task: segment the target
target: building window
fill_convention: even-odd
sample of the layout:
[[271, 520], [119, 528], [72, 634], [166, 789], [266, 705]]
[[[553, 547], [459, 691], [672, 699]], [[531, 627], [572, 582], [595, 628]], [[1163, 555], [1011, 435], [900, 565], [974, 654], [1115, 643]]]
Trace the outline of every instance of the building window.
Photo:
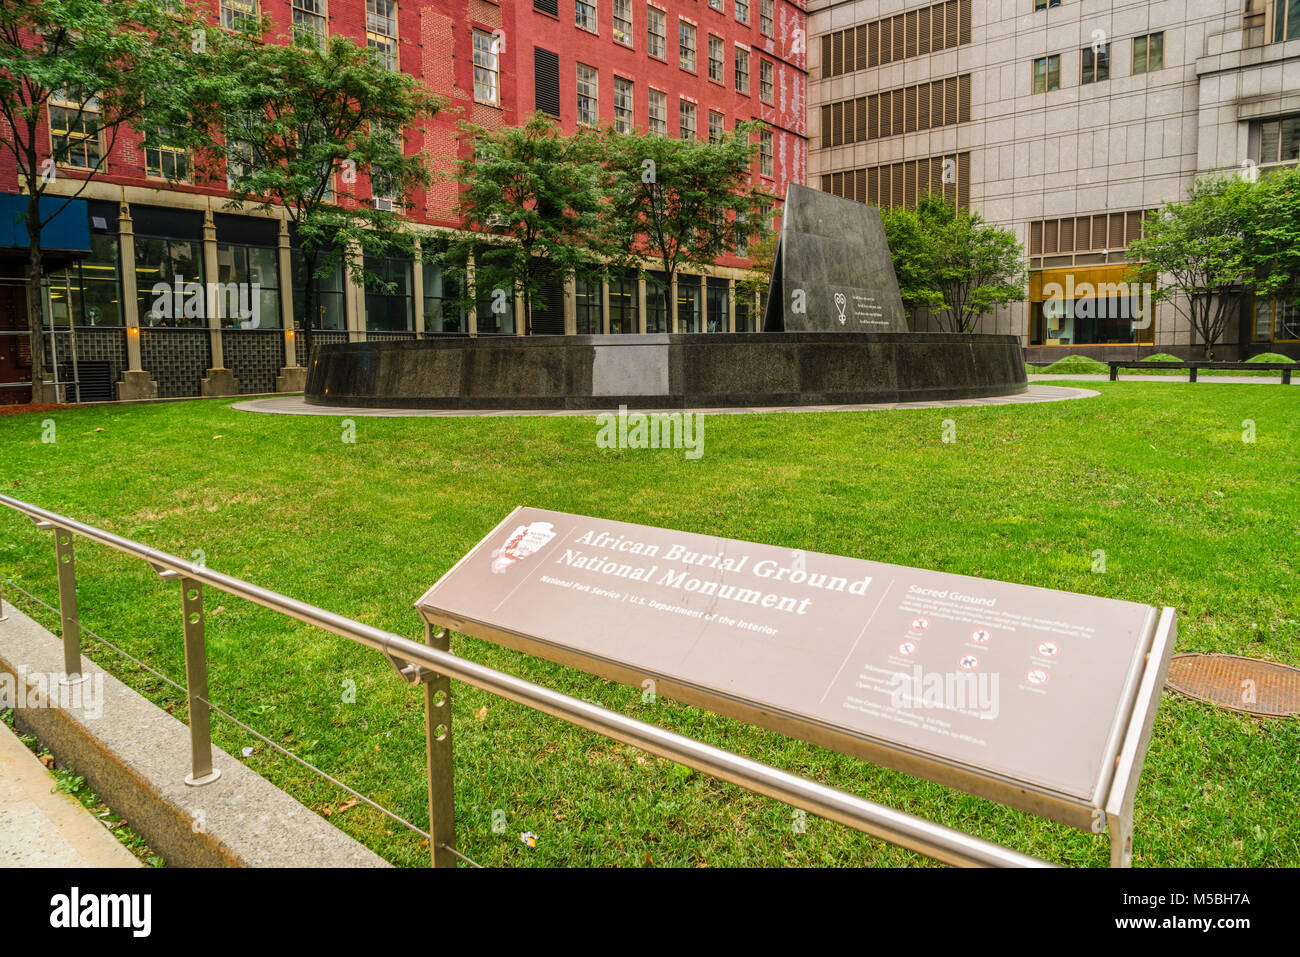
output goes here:
[[1033, 59], [1032, 90], [1034, 94], [1060, 90], [1060, 58], [1058, 54], [1046, 57]]
[[168, 130], [162, 129], [147, 132], [144, 140], [145, 170], [147, 177], [177, 181], [189, 181], [189, 152], [184, 148], [171, 145]]
[[670, 291], [665, 274], [661, 272], [647, 272], [646, 277], [646, 333], [665, 333], [669, 331], [669, 305]]
[[220, 242], [217, 247], [218, 284], [217, 308], [222, 327], [241, 329], [280, 328], [278, 256], [276, 248]]
[[709, 142], [712, 144], [718, 144], [723, 139], [724, 133], [724, 115], [716, 111], [709, 111], [708, 124]]
[[122, 326], [124, 322], [121, 304], [118, 263], [119, 259], [118, 237], [114, 234], [95, 232], [91, 234], [91, 251], [88, 257], [72, 264], [64, 271], [50, 274], [49, 293], [51, 313], [45, 317], [47, 322], [52, 318], [56, 324], [70, 323], [75, 326]]
[[202, 242], [171, 238], [135, 235], [136, 290], [139, 320], [142, 326], [167, 327], [206, 326], [206, 297], [202, 284], [204, 280]]
[[1081, 52], [1082, 57], [1081, 80], [1082, 84], [1087, 84], [1109, 80], [1109, 65], [1110, 43], [1084, 48]]
[[774, 36], [774, 4], [773, 0], [760, 0], [760, 34], [769, 38]]
[[445, 270], [436, 260], [436, 256], [426, 253], [422, 263], [424, 324], [426, 332], [450, 334], [468, 334], [468, 314], [466, 309], [457, 303], [462, 293], [462, 278], [459, 274]]
[[248, 30], [256, 28], [258, 24], [258, 5], [257, 0], [220, 0], [221, 25], [225, 28], [235, 30]]
[[[315, 314], [313, 329], [342, 330], [346, 328], [344, 297], [344, 279], [341, 254], [336, 251], [321, 250], [317, 255], [316, 274], [314, 278], [313, 307]], [[305, 260], [301, 250], [293, 249], [291, 255], [292, 294], [294, 321], [301, 328], [305, 323], [305, 290], [308, 279]]]
[[81, 94], [70, 91], [57, 91], [51, 94], [49, 113], [51, 144], [51, 155], [58, 165], [87, 169], [97, 169], [103, 158], [103, 147], [99, 123], [100, 113], [96, 96], [87, 96], [81, 101], [74, 99]]
[[720, 12], [724, 12], [724, 0], [709, 0], [709, 7]]
[[724, 83], [724, 69], [725, 47], [724, 40], [720, 37], [710, 34], [708, 38], [708, 79], [718, 83]]
[[1300, 306], [1284, 298], [1261, 299], [1256, 299], [1254, 341], [1300, 341]]
[[555, 52], [534, 46], [535, 96], [535, 106], [538, 111], [546, 113], [559, 120], [561, 112], [561, 100], [559, 74], [559, 57]]
[[633, 82], [622, 77], [614, 76], [614, 126], [617, 133], [630, 133], [634, 125], [634, 87]]
[[1274, 42], [1282, 42], [1286, 40], [1300, 38], [1300, 0], [1277, 0], [1275, 7], [1275, 19]]
[[1035, 0], [1035, 11], [1042, 11], [1051, 8], [1059, 7], [1061, 3], [1061, 0]]
[[1295, 162], [1300, 156], [1300, 114], [1257, 123], [1259, 147], [1257, 162], [1261, 165]]
[[679, 19], [679, 64], [682, 69], [692, 72], [696, 72], [696, 26]]
[[575, 0], [575, 23], [578, 27], [593, 33], [597, 33], [597, 12], [594, 0]]
[[736, 91], [745, 94], [749, 94], [749, 70], [750, 54], [748, 50], [737, 47], [735, 52], [734, 78]]
[[695, 104], [685, 100], [679, 100], [679, 126], [680, 138], [684, 140], [695, 140], [697, 136], [697, 108]]
[[1133, 38], [1133, 65], [1132, 74], [1137, 74], [1154, 72], [1163, 68], [1163, 32]]
[[379, 63], [389, 69], [396, 70], [398, 65], [397, 36], [397, 4], [392, 0], [366, 0], [366, 43]]
[[610, 323], [609, 328], [610, 334], [636, 334], [639, 330], [639, 293], [637, 275], [633, 273], [621, 277], [608, 279]]
[[648, 103], [648, 124], [649, 132], [656, 135], [667, 136], [667, 98], [666, 93], [650, 88]]
[[575, 330], [577, 335], [603, 335], [602, 283], [597, 279], [579, 277], [575, 281]]
[[410, 331], [414, 329], [413, 308], [412, 262], [408, 259], [387, 257], [383, 258], [366, 256], [364, 262], [366, 271], [372, 274], [383, 286], [367, 287], [365, 294], [366, 326], [367, 330], [386, 331]]
[[759, 147], [759, 154], [760, 174], [767, 177], [773, 177], [774, 135], [771, 130], [762, 130], [760, 134]]
[[749, 0], [734, 0], [735, 19], [739, 22], [746, 25], [750, 24], [750, 4]]
[[499, 104], [499, 69], [498, 40], [496, 36], [476, 29], [473, 33], [474, 97], [476, 102], [495, 106]]
[[292, 27], [294, 40], [299, 43], [314, 46], [318, 49], [324, 49], [326, 34], [326, 0], [292, 0]]
[[612, 4], [613, 22], [613, 36], [616, 42], [629, 46], [633, 46], [633, 25], [632, 0], [613, 0]]
[[706, 331], [710, 333], [724, 333], [729, 331], [729, 285], [726, 280], [708, 279], [707, 284], [707, 326]]
[[[1130, 285], [1127, 279], [1129, 267], [1126, 263], [1085, 268], [1036, 271], [1030, 273], [1029, 296], [1029, 345], [1035, 346], [1112, 345], [1154, 342], [1154, 317], [1149, 311], [1154, 308], [1145, 296], [1128, 294], [1136, 291], [1136, 284]], [[1074, 290], [1074, 298], [1048, 297], [1046, 292], [1054, 287], [1060, 290]]]
[[666, 16], [665, 12], [654, 7], [647, 7], [647, 48], [649, 55], [661, 59], [666, 59]]
[[759, 95], [762, 102], [771, 105], [774, 101], [774, 65], [770, 60], [760, 59], [760, 78]]
[[677, 281], [677, 316], [679, 333], [700, 333], [701, 293], [700, 276], [679, 274]]
[[598, 123], [598, 71], [594, 68], [580, 64], [576, 64], [576, 87], [577, 123], [595, 127]]
[[821, 34], [821, 75], [825, 78], [876, 67], [913, 57], [921, 56], [971, 43], [972, 0], [942, 0], [927, 6], [884, 17], [843, 30]]

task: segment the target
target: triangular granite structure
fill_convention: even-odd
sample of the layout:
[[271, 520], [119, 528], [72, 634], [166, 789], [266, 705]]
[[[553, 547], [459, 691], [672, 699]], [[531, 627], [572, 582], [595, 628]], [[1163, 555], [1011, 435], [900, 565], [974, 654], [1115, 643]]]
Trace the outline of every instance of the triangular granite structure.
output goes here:
[[908, 328], [879, 209], [793, 183], [788, 187], [763, 324], [763, 332], [908, 332]]

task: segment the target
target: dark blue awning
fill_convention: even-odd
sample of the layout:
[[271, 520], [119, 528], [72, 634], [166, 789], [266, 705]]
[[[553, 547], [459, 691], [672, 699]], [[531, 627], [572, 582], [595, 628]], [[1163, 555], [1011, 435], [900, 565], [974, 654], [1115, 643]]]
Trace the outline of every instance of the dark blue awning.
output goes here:
[[[43, 219], [53, 215], [42, 231], [41, 250], [75, 253], [90, 253], [90, 228], [87, 201], [83, 199], [66, 200], [60, 197], [42, 197], [39, 208]], [[29, 243], [26, 222], [28, 197], [20, 194], [0, 194], [0, 249], [9, 248], [25, 250]]]

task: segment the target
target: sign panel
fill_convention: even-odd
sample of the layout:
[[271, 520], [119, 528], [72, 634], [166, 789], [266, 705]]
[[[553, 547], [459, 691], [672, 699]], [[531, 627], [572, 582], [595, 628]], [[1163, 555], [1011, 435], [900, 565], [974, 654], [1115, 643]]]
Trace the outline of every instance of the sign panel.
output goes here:
[[432, 623], [636, 685], [653, 680], [657, 692], [1086, 827], [1088, 809], [1102, 806], [1157, 620], [1157, 609], [1139, 604], [536, 509], [518, 508], [422, 597], [416, 607]]

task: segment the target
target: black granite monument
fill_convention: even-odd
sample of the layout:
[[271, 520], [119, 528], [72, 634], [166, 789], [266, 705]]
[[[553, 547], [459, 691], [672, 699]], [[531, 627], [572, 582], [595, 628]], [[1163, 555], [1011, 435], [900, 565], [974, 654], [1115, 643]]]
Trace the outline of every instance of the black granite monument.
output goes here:
[[908, 328], [879, 209], [793, 183], [788, 188], [763, 325], [764, 332], [906, 332]]
[[758, 333], [662, 334], [590, 336], [426, 336], [422, 339], [322, 345], [315, 350], [309, 364], [306, 400], [315, 405], [447, 409], [563, 409], [756, 407], [860, 404], [959, 399], [1015, 394], [1028, 388], [1019, 337], [1008, 335], [958, 335], [909, 332], [880, 218], [877, 209], [796, 185], [789, 187], [763, 330]]

